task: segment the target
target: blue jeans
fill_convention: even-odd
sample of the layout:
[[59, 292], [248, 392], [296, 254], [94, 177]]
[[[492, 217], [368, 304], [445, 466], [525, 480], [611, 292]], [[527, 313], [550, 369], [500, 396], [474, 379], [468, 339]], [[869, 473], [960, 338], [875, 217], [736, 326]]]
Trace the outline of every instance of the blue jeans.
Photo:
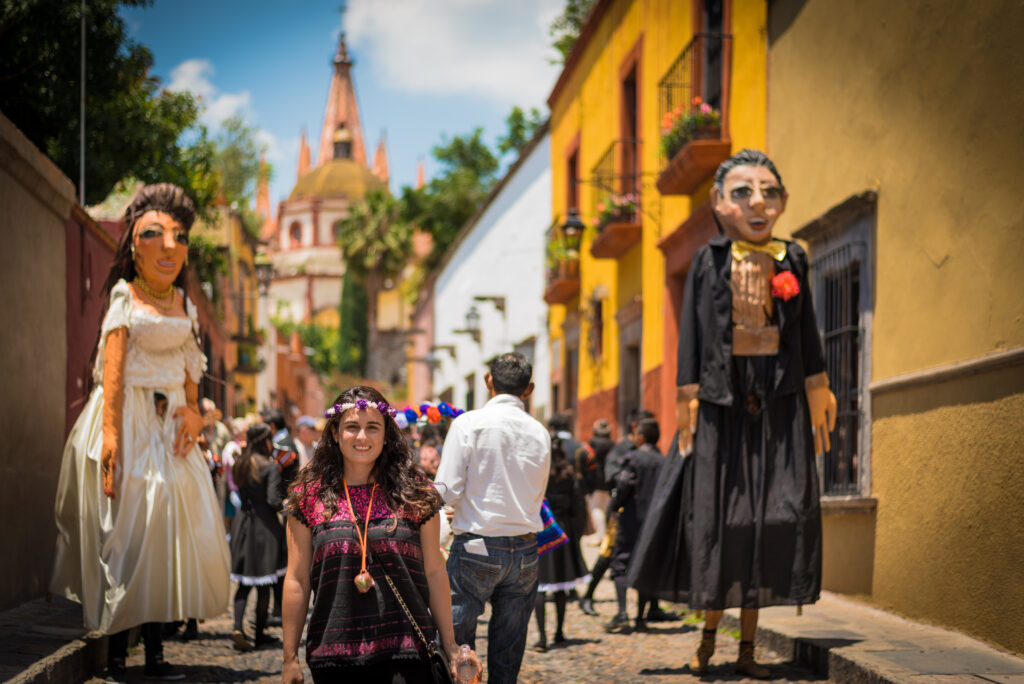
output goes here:
[[[488, 627], [487, 663], [489, 684], [512, 684], [516, 682], [525, 648], [527, 631], [537, 592], [538, 564], [536, 536], [532, 534], [510, 537], [483, 537], [473, 534], [460, 534], [455, 537], [447, 563], [452, 593], [452, 605], [455, 639], [458, 644], [468, 644], [475, 649], [476, 625], [487, 601], [491, 602], [492, 612]], [[466, 552], [465, 543], [476, 538], [484, 539], [487, 556]]]

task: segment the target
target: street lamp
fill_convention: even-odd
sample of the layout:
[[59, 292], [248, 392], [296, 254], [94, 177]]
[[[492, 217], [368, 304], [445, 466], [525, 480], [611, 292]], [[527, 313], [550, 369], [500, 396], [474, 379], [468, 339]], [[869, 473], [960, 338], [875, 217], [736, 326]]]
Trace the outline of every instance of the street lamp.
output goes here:
[[560, 228], [562, 234], [565, 247], [570, 251], [578, 252], [582, 239], [583, 232], [585, 227], [580, 217], [577, 209], [569, 209], [566, 221]]
[[274, 270], [273, 265], [269, 257], [264, 254], [258, 254], [254, 261], [259, 293], [263, 296], [267, 295]]
[[466, 328], [453, 330], [454, 334], [469, 334], [477, 344], [481, 344], [480, 316], [475, 306], [471, 306], [465, 317]]

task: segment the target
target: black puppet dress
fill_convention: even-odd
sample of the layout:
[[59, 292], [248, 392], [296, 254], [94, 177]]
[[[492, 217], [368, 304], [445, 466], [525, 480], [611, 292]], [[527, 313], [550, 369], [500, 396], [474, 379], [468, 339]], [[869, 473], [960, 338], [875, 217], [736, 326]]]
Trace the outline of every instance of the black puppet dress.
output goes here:
[[[677, 386], [697, 386], [700, 405], [692, 455], [681, 459], [675, 438], [666, 460], [626, 578], [630, 584], [649, 591], [656, 586], [659, 598], [688, 604], [693, 609], [751, 608], [812, 603], [819, 598], [821, 579], [821, 523], [818, 481], [804, 379], [824, 373], [824, 360], [809, 287], [807, 256], [797, 243], [779, 241], [777, 258], [755, 254], [769, 275], [790, 271], [799, 291], [786, 300], [773, 295], [766, 308], [767, 322], [778, 330], [776, 354], [734, 354], [735, 330], [736, 261], [728, 238], [718, 235], [697, 252], [688, 274], [680, 327]], [[746, 352], [751, 340], [742, 340]]]

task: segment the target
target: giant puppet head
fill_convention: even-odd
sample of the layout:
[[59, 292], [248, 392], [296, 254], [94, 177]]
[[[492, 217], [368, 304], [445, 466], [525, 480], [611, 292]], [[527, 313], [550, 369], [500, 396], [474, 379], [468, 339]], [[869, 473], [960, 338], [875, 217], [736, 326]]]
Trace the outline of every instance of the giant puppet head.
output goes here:
[[775, 223], [784, 210], [788, 196], [776, 167], [764, 153], [757, 150], [743, 149], [718, 166], [710, 194], [712, 207], [719, 224], [730, 240], [764, 244], [770, 240]]

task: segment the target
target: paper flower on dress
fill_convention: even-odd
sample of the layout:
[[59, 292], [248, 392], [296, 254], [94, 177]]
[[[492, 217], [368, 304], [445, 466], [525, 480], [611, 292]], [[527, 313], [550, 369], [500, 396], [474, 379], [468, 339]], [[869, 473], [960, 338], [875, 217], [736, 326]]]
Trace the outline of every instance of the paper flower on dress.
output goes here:
[[800, 291], [799, 281], [791, 271], [782, 271], [774, 276], [771, 281], [772, 287], [772, 296], [787, 301], [798, 295]]

